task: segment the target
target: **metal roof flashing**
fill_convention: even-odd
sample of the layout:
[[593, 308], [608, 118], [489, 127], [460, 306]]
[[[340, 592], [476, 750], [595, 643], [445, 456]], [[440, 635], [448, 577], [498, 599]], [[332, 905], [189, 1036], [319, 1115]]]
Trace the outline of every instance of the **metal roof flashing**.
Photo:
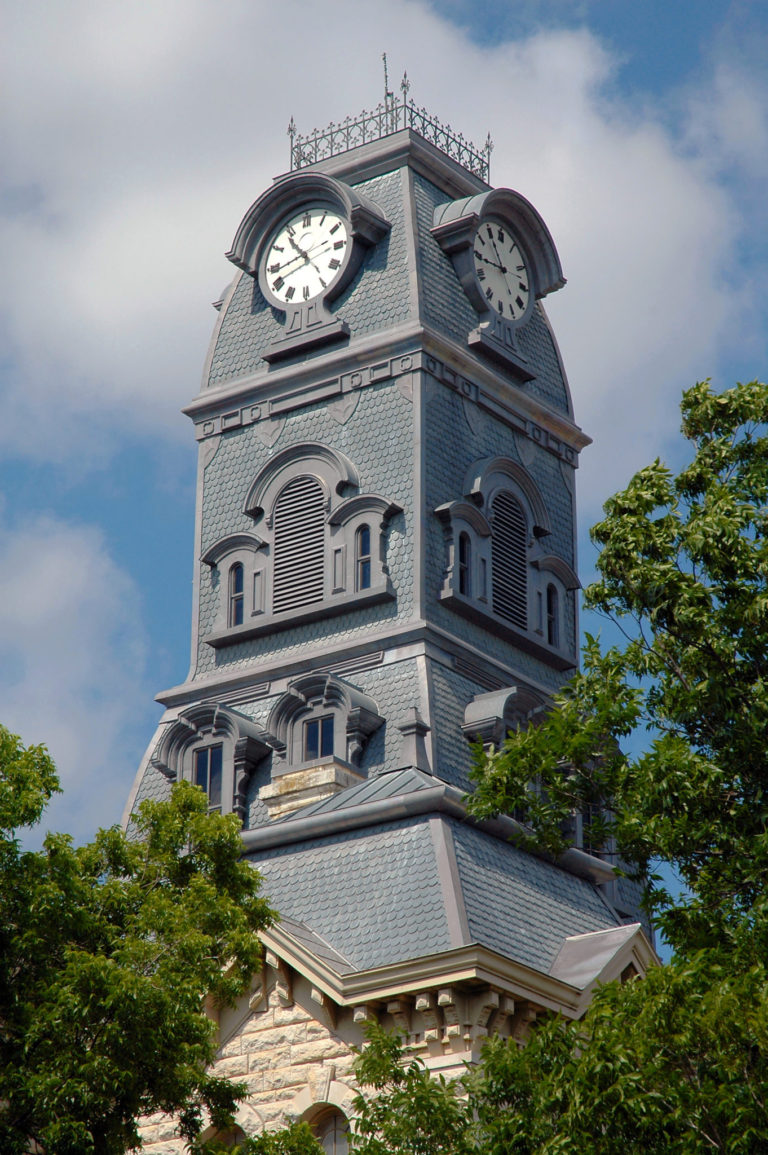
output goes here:
[[[386, 822], [393, 822], [417, 816], [439, 814], [464, 822], [501, 841], [515, 843], [530, 832], [513, 818], [501, 815], [491, 819], [476, 819], [468, 813], [464, 793], [455, 787], [422, 774], [423, 782], [414, 781], [412, 768], [388, 772], [393, 775], [408, 775], [408, 785], [402, 792], [366, 800], [365, 787], [377, 781], [355, 786], [334, 796], [324, 804], [307, 807], [306, 815], [300, 810], [283, 819], [241, 832], [245, 856], [265, 850], [329, 836]], [[570, 848], [555, 861], [548, 853], [534, 847], [531, 851], [535, 856], [556, 865], [568, 873], [599, 885], [614, 880], [615, 870], [610, 864], [576, 848]], [[340, 801], [345, 793], [351, 795], [349, 806]]]

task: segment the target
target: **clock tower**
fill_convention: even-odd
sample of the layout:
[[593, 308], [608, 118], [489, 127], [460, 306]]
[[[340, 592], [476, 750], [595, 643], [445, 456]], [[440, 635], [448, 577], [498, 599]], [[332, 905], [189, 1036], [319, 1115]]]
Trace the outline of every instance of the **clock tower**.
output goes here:
[[[610, 848], [591, 844], [588, 816], [573, 815], [574, 846], [557, 862], [515, 845], [521, 829], [513, 815], [478, 823], [466, 814], [473, 743], [500, 744], [509, 729], [529, 724], [576, 666], [578, 641], [574, 490], [579, 453], [590, 441], [576, 424], [564, 368], [542, 301], [566, 283], [546, 222], [521, 193], [489, 185], [489, 147], [477, 150], [408, 100], [404, 98], [305, 138], [291, 129], [291, 167], [247, 209], [227, 255], [236, 272], [221, 300], [199, 395], [188, 407], [199, 451], [191, 665], [185, 682], [158, 695], [166, 710], [139, 769], [125, 817], [144, 799], [167, 797], [173, 782], [185, 777], [207, 791], [210, 807], [241, 817], [244, 852], [264, 876], [264, 891], [282, 917], [264, 936], [265, 964], [247, 997], [220, 1019], [220, 1070], [250, 1087], [238, 1121], [245, 1134], [306, 1117], [329, 1151], [343, 1152], [353, 1088], [352, 1053], [372, 1018], [404, 1033], [409, 1047], [435, 1070], [458, 1075], [490, 1031], [523, 1040], [540, 1012], [581, 1015], [597, 982], [644, 970], [652, 956], [632, 884], [615, 876]], [[146, 1151], [176, 1151], [168, 1120], [151, 1119], [144, 1130]]]

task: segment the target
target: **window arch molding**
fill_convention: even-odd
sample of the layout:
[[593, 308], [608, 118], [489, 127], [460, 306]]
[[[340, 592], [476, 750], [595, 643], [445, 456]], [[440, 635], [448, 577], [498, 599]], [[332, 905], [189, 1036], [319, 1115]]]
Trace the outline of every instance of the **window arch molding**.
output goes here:
[[[576, 666], [573, 592], [579, 585], [578, 578], [565, 560], [545, 551], [542, 542], [552, 533], [549, 513], [541, 491], [524, 468], [510, 458], [495, 456], [476, 461], [464, 474], [464, 497], [441, 505], [434, 511], [444, 526], [446, 559], [439, 599], [449, 608], [543, 659], [562, 671]], [[554, 604], [556, 616], [554, 625], [547, 613]]]
[[244, 821], [246, 815], [248, 783], [256, 767], [272, 750], [268, 735], [250, 719], [227, 706], [216, 703], [200, 703], [186, 709], [170, 724], [160, 739], [150, 763], [172, 781], [186, 780], [194, 781], [195, 756], [199, 750], [221, 747], [222, 774], [221, 811], [225, 813], [234, 812]]
[[532, 516], [532, 532], [537, 539], [551, 534], [551, 522], [545, 502], [537, 486], [526, 470], [514, 460], [504, 457], [493, 457], [476, 462], [464, 477], [464, 495], [479, 506], [487, 509], [498, 491], [504, 489], [516, 490], [523, 496]]
[[[314, 764], [324, 758], [344, 763], [355, 769], [359, 767], [364, 749], [370, 736], [384, 723], [375, 701], [354, 686], [328, 673], [312, 673], [291, 681], [271, 711], [267, 725], [271, 741], [278, 753], [278, 759], [273, 767], [273, 776], [296, 769], [303, 764]], [[308, 722], [329, 716], [333, 718], [333, 750], [329, 755], [305, 756], [305, 727]]]
[[[218, 612], [205, 641], [215, 648], [313, 620], [324, 619], [363, 605], [395, 600], [386, 559], [387, 533], [390, 520], [402, 509], [380, 493], [359, 493], [360, 481], [356, 468], [346, 455], [319, 442], [300, 442], [277, 453], [257, 474], [243, 502], [243, 512], [257, 524], [258, 532], [230, 534], [209, 547], [201, 560], [211, 568], [211, 584], [217, 588]], [[243, 564], [242, 599], [234, 621], [229, 598], [229, 575], [236, 564]], [[363, 581], [359, 580], [356, 564], [357, 530], [367, 525], [370, 536]]]
[[477, 695], [466, 706], [462, 730], [469, 742], [481, 741], [485, 744], [493, 743], [497, 748], [502, 744], [510, 730], [526, 726], [537, 716], [551, 707], [551, 700], [543, 693], [525, 685], [517, 685]]
[[316, 442], [303, 442], [287, 448], [278, 453], [259, 473], [250, 488], [243, 506], [243, 512], [257, 521], [266, 514], [266, 525], [272, 529], [271, 517], [274, 505], [280, 493], [289, 482], [305, 475], [315, 476], [324, 488], [326, 496], [326, 508], [330, 511], [333, 494], [340, 495], [351, 489], [359, 489], [359, 476], [352, 462], [343, 453]]

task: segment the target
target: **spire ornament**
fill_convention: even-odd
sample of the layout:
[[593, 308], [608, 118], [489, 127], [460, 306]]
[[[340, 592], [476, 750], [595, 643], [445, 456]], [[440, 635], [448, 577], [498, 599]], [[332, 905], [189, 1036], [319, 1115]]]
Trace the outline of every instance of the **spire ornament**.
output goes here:
[[347, 117], [339, 124], [330, 123], [326, 128], [302, 135], [298, 133], [292, 117], [288, 130], [290, 141], [290, 169], [293, 171], [332, 157], [369, 142], [382, 139], [408, 127], [487, 184], [490, 180], [490, 155], [493, 149], [493, 143], [489, 133], [483, 147], [479, 148], [462, 135], [429, 114], [425, 108], [419, 108], [409, 96], [411, 84], [405, 70], [400, 85], [402, 101], [397, 104], [394, 91], [389, 88], [388, 61], [385, 51], [382, 56], [384, 74], [384, 100], [372, 110], [364, 110], [355, 117]]

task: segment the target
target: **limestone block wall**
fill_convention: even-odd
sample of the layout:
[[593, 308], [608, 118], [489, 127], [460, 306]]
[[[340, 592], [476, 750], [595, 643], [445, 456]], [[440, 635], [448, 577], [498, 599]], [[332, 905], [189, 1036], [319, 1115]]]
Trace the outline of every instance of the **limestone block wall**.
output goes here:
[[[433, 1073], [460, 1079], [468, 1063], [477, 1062], [482, 1044], [490, 1033], [514, 1038], [523, 1045], [542, 1007], [524, 1000], [517, 1000], [476, 981], [387, 996], [354, 1006], [341, 1006], [314, 987], [308, 979], [268, 950], [262, 973], [255, 977], [253, 989], [234, 1007], [219, 1013], [219, 1050], [213, 1069], [216, 1074], [247, 1085], [248, 1093], [237, 1114], [237, 1124], [247, 1136], [282, 1127], [295, 1118], [311, 1120], [329, 1106], [337, 1108], [349, 1119], [353, 1118], [352, 1102], [357, 1090], [352, 1069], [356, 1050], [365, 1044], [365, 1025], [374, 1018], [387, 1029], [401, 1032], [408, 1052], [419, 1057]], [[157, 1114], [144, 1120], [141, 1130], [145, 1155], [186, 1155], [172, 1119]]]
[[[331, 1026], [329, 1011], [313, 999], [310, 985], [301, 979], [289, 993], [281, 983], [273, 971], [271, 986], [259, 985], [234, 1008], [222, 1011], [220, 1017], [220, 1046], [213, 1073], [247, 1085], [249, 1094], [238, 1112], [237, 1123], [246, 1134], [255, 1135], [266, 1129], [280, 1128], [292, 1118], [311, 1117], [313, 1106], [330, 1103], [350, 1115], [355, 1088], [351, 1072], [354, 1056], [352, 1045], [363, 1045], [362, 1027], [355, 1023], [352, 1010], [345, 1012], [336, 1029]], [[186, 1148], [176, 1132], [173, 1119], [156, 1114], [144, 1120], [141, 1130], [145, 1155], [184, 1155]]]

